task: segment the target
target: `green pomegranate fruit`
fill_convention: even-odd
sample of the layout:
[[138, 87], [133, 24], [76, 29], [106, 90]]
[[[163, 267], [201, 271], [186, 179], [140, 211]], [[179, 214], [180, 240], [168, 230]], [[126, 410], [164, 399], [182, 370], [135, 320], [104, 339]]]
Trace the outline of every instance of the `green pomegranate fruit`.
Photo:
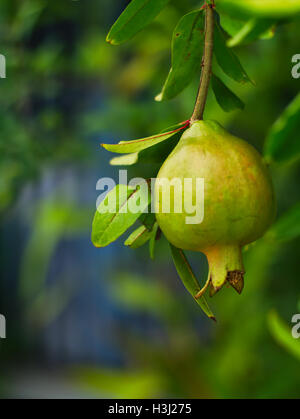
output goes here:
[[[209, 265], [209, 275], [206, 284], [201, 293], [209, 286], [211, 296], [227, 282], [231, 285], [240, 293], [243, 288], [244, 269], [241, 251], [243, 246], [256, 240], [262, 236], [273, 221], [275, 213], [275, 201], [271, 179], [267, 169], [260, 155], [251, 145], [227, 132], [217, 123], [213, 121], [196, 121], [184, 133], [179, 142], [162, 166], [158, 174], [155, 186], [155, 205], [156, 217], [159, 225], [169, 242], [180, 249], [203, 252], [207, 257]], [[163, 206], [164, 192], [160, 185], [162, 180], [166, 179], [170, 182], [180, 179], [183, 185], [181, 191], [183, 202], [185, 193], [190, 194], [193, 202], [197, 202], [196, 188], [185, 188], [184, 179], [192, 179], [195, 186], [197, 177], [204, 180], [204, 214], [202, 222], [188, 224], [187, 219], [191, 214], [186, 213], [184, 208], [180, 211], [174, 211], [177, 198], [174, 188], [170, 188], [170, 212], [163, 212]]]

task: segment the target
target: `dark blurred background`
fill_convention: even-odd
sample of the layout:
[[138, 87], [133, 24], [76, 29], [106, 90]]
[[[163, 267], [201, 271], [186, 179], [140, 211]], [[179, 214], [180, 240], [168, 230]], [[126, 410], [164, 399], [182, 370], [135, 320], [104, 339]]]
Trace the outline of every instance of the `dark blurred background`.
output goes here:
[[[217, 325], [206, 318], [184, 289], [174, 269], [166, 242], [162, 240], [157, 244], [155, 262], [150, 261], [147, 247], [134, 251], [122, 245], [127, 235], [105, 249], [95, 249], [89, 240], [97, 196], [96, 181], [103, 176], [118, 178], [118, 168], [109, 166], [111, 154], [100, 148], [100, 143], [145, 137], [190, 117], [197, 89], [197, 78], [177, 99], [157, 104], [153, 99], [159, 93], [169, 69], [171, 33], [181, 16], [199, 5], [197, 1], [172, 1], [149, 27], [125, 45], [113, 47], [105, 42], [106, 32], [128, 2], [104, 0], [0, 0], [0, 51], [7, 59], [7, 78], [0, 80], [0, 257], [1, 269], [0, 292], [0, 313], [6, 315], [7, 339], [0, 339], [0, 397], [115, 397], [119, 398], [184, 397], [300, 397], [300, 360], [291, 344], [280, 345], [281, 326], [290, 329], [292, 316], [300, 311], [299, 272], [299, 239], [286, 243], [273, 243], [263, 239], [245, 253], [247, 274], [244, 294], [239, 296], [231, 289], [225, 289], [210, 301], [217, 318]], [[210, 93], [205, 117], [217, 120], [233, 133], [247, 140], [261, 151], [269, 128], [299, 91], [299, 81], [291, 77], [291, 57], [299, 51], [299, 18], [291, 23], [279, 26], [273, 38], [237, 48], [237, 52], [257, 86], [233, 86], [246, 103], [244, 112], [223, 113]], [[277, 196], [279, 216], [299, 200], [299, 164], [271, 166]], [[199, 255], [189, 255], [202, 282], [207, 274], [206, 262]]]

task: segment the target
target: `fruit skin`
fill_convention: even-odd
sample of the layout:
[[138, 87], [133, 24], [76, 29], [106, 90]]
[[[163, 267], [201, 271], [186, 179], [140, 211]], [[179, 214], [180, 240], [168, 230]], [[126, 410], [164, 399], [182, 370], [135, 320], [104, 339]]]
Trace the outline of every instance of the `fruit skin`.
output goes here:
[[[194, 122], [189, 129], [185, 131], [177, 145], [163, 164], [156, 179], [168, 178], [166, 179], [204, 178], [204, 218], [201, 224], [186, 224], [186, 217], [191, 215], [184, 212], [176, 213], [172, 210], [174, 206], [174, 194], [172, 190], [170, 200], [171, 213], [162, 213], [161, 208], [162, 194], [157, 181], [155, 188], [155, 208], [158, 224], [168, 240], [175, 246], [182, 249], [203, 252], [207, 256], [210, 269], [207, 285], [212, 284], [211, 290], [212, 294], [222, 287], [226, 280], [240, 293], [242, 289], [244, 268], [242, 261], [241, 250], [243, 246], [256, 240], [262, 236], [274, 220], [275, 212], [275, 199], [270, 175], [260, 155], [250, 144], [230, 134], [216, 122], [207, 120]], [[193, 186], [193, 199], [196, 203], [196, 192]]]

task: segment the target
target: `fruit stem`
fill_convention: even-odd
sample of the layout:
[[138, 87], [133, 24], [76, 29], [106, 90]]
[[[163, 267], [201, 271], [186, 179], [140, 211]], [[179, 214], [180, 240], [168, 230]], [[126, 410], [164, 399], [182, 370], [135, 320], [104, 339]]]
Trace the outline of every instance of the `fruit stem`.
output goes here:
[[199, 87], [198, 93], [192, 117], [191, 118], [191, 124], [198, 120], [202, 120], [206, 103], [211, 74], [212, 67], [213, 49], [214, 25], [214, 4], [205, 3], [205, 32], [204, 51], [202, 59], [202, 68]]

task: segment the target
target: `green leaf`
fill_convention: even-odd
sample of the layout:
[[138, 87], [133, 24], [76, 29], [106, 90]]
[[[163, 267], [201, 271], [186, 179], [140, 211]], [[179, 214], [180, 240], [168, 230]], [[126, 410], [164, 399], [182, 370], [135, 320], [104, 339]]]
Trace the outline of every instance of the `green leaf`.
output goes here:
[[139, 227], [134, 231], [131, 234], [124, 243], [127, 247], [128, 246], [133, 249], [137, 249], [138, 248], [145, 244], [150, 239], [152, 235], [152, 231], [148, 230], [146, 226], [143, 225]]
[[240, 44], [244, 44], [249, 43], [261, 38], [265, 34], [273, 27], [275, 23], [274, 20], [266, 19], [251, 19], [242, 27], [240, 31], [235, 34], [235, 36], [228, 40], [227, 44], [230, 48]]
[[216, 12], [215, 24], [214, 39], [214, 52], [218, 63], [226, 75], [228, 76], [237, 82], [241, 83], [252, 82], [243, 68], [239, 60], [230, 48], [227, 47], [227, 42], [226, 35], [219, 23], [219, 18]]
[[270, 331], [274, 338], [278, 343], [281, 346], [298, 359], [300, 360], [300, 340], [293, 338], [292, 333], [292, 326], [288, 326], [278, 315], [275, 311], [271, 311], [268, 316], [268, 323]]
[[112, 158], [109, 163], [113, 166], [127, 166], [134, 165], [138, 160], [138, 153], [131, 153], [123, 156], [117, 157]]
[[300, 202], [299, 202], [283, 215], [273, 226], [266, 235], [264, 238], [281, 242], [292, 240], [300, 236]]
[[172, 66], [161, 93], [155, 98], [157, 101], [161, 101], [174, 98], [177, 95], [186, 87], [190, 84], [195, 74], [201, 67], [201, 62], [203, 50], [204, 38], [204, 15], [203, 9], [189, 13], [182, 17], [175, 29], [173, 34], [172, 45]]
[[101, 144], [106, 150], [122, 154], [131, 153], [135, 153], [146, 149], [162, 142], [175, 135], [181, 128], [177, 129], [177, 130], [165, 133], [158, 134], [153, 136], [131, 141], [122, 141], [117, 144]]
[[113, 45], [117, 45], [125, 42], [130, 39], [153, 20], [167, 4], [170, 0], [132, 0], [127, 7], [114, 24], [108, 34], [106, 40]]
[[241, 0], [218, 0], [218, 10], [227, 12], [233, 15], [246, 15], [262, 17], [283, 17], [292, 16], [297, 13], [300, 13], [300, 0]]
[[244, 109], [245, 106], [243, 102], [224, 84], [222, 80], [220, 80], [217, 76], [213, 75], [212, 76], [212, 87], [217, 101], [220, 106], [225, 112], [229, 112], [238, 109]]
[[149, 246], [150, 257], [153, 261], [155, 254], [155, 247], [157, 235], [158, 229], [158, 224], [156, 221], [155, 223], [152, 230], [152, 234], [150, 239]]
[[267, 160], [277, 162], [287, 162], [297, 160], [300, 156], [300, 94], [298, 94], [271, 128], [266, 140], [264, 153]]
[[197, 293], [202, 289], [198, 282], [189, 264], [183, 251], [177, 248], [170, 244], [173, 260], [177, 271], [185, 287], [192, 296], [197, 303], [202, 309], [209, 318], [215, 320], [214, 314], [213, 314], [208, 305], [204, 296], [203, 296], [198, 299], [194, 298]]
[[[106, 246], [114, 241], [119, 237], [132, 225], [133, 225], [150, 203], [150, 195], [147, 188], [137, 186], [136, 188], [132, 188], [125, 185], [117, 185], [114, 189], [110, 191], [98, 207], [94, 217], [92, 228], [92, 242], [97, 247], [102, 247]], [[132, 209], [135, 203], [137, 207], [134, 212]]]

